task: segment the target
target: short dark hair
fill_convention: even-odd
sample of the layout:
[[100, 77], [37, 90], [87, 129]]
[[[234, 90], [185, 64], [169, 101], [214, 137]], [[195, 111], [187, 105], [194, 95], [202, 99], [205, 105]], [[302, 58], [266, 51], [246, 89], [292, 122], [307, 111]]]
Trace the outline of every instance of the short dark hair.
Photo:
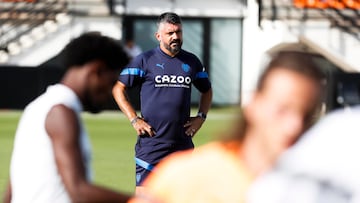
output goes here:
[[258, 91], [262, 89], [265, 81], [268, 76], [273, 70], [280, 69], [284, 69], [296, 72], [307, 77], [316, 81], [320, 84], [325, 80], [325, 73], [321, 69], [314, 61], [314, 57], [312, 54], [308, 53], [293, 51], [282, 51], [274, 55], [259, 78], [257, 86]]
[[63, 63], [66, 69], [76, 66], [80, 66], [92, 61], [97, 60], [101, 60], [106, 64], [106, 68], [114, 70], [120, 69], [124, 67], [129, 61], [129, 60], [120, 43], [114, 39], [106, 36], [102, 36], [100, 32], [87, 32], [74, 39], [68, 44], [65, 47], [62, 52]]
[[181, 24], [181, 19], [176, 13], [170, 12], [166, 12], [162, 14], [158, 17], [157, 25], [159, 26], [160, 23], [164, 23], [165, 21], [165, 23], [176, 24]]

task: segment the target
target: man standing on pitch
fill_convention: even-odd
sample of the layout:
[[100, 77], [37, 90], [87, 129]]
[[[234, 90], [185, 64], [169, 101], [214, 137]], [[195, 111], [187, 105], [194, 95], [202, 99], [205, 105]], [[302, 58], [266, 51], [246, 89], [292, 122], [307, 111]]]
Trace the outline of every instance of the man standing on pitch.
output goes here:
[[[200, 128], [206, 119], [206, 115], [211, 105], [212, 97], [212, 93], [211, 84], [203, 66], [198, 58], [193, 54], [181, 49], [182, 43], [182, 26], [180, 17], [174, 13], [167, 12], [160, 15], [158, 19], [158, 31], [154, 34], [160, 45], [153, 49], [143, 53], [136, 57], [120, 74], [118, 83], [114, 86], [113, 93], [115, 100], [122, 111], [128, 118], [139, 136], [135, 147], [136, 155], [136, 181], [137, 191], [146, 177], [157, 163], [166, 156], [175, 151], [190, 149], [194, 147], [192, 138]], [[141, 101], [141, 116], [137, 115], [135, 110], [130, 103], [126, 94], [126, 88], [136, 85], [141, 85], [140, 99]], [[198, 113], [196, 117], [190, 117], [191, 91], [192, 84], [201, 92]]]

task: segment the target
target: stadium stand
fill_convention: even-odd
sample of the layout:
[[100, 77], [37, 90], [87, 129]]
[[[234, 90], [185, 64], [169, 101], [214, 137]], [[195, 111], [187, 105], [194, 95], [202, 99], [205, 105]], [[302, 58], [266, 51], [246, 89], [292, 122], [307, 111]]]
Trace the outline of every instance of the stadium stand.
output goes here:
[[[1, 0], [0, 15], [0, 64], [3, 64], [7, 62], [13, 57], [30, 48], [34, 45], [48, 36], [57, 32], [63, 27], [71, 22], [73, 16], [108, 16], [110, 8], [108, 6], [107, 1], [99, 0], [79, 0], [75, 1], [59, 0]], [[114, 1], [113, 2], [120, 5], [125, 1], [122, 0]]]
[[[65, 42], [80, 32], [91, 28], [90, 23], [97, 21], [99, 25], [110, 24], [115, 27], [108, 32], [104, 26], [99, 28], [104, 32], [110, 33], [120, 37], [122, 31], [121, 26], [126, 27], [126, 24], [120, 25], [125, 17], [131, 17], [127, 23], [145, 19], [149, 16], [153, 16], [167, 10], [172, 10], [193, 20], [200, 17], [206, 19], [219, 18], [239, 19], [243, 23], [244, 33], [244, 43], [239, 44], [244, 50], [249, 48], [254, 42], [246, 38], [247, 27], [246, 22], [254, 13], [247, 9], [255, 3], [258, 8], [258, 14], [255, 18], [255, 27], [257, 19], [260, 30], [269, 25], [275, 27], [281, 23], [296, 36], [296, 42], [289, 43], [285, 40], [278, 42], [269, 52], [284, 49], [294, 49], [313, 53], [326, 61], [322, 60], [333, 74], [360, 72], [359, 63], [355, 60], [360, 40], [360, 0], [240, 0], [155, 0], [151, 1], [141, 0], [79, 0], [75, 1], [59, 0], [0, 0], [0, 65], [7, 69], [11, 66], [42, 67], [49, 65], [53, 67], [57, 60], [60, 49], [63, 45], [54, 42]], [[257, 72], [248, 70], [247, 67], [255, 67], [252, 63], [244, 64], [248, 57], [244, 58], [239, 58], [243, 70], [241, 76], [243, 81], [252, 79], [251, 75]], [[333, 93], [329, 93], [333, 106], [342, 106], [333, 95], [337, 95], [335, 85]], [[251, 90], [250, 83], [245, 82], [241, 84], [242, 92]], [[315, 35], [324, 36], [323, 41], [311, 37]], [[212, 24], [204, 23], [205, 27], [210, 29]], [[211, 44], [207, 46], [206, 50], [211, 50]], [[205, 58], [209, 57], [209, 53], [205, 52]], [[324, 41], [329, 45], [324, 47]], [[105, 22], [105, 19], [114, 18]], [[131, 33], [133, 30], [128, 29], [127, 31]], [[244, 47], [247, 42], [250, 46]], [[210, 59], [207, 65], [211, 66]], [[216, 41], [211, 41], [214, 46]], [[213, 39], [208, 36], [204, 38]], [[256, 36], [252, 32], [251, 36]], [[314, 35], [305, 35], [309, 33]]]
[[3, 58], [0, 57], [0, 63], [4, 63], [9, 58], [4, 54], [9, 54], [10, 56], [19, 54], [22, 50], [30, 47], [37, 41], [42, 39], [45, 35], [56, 31], [58, 26], [68, 23], [69, 20], [67, 14], [67, 1], [55, 0], [51, 1], [47, 0], [26, 0], [22, 1], [18, 0], [8, 0], [1, 2], [2, 5], [0, 9], [0, 48]]
[[286, 1], [282, 0], [278, 1], [273, 1], [259, 0], [260, 11], [259, 16], [259, 22], [263, 19], [280, 20], [297, 20], [301, 22], [304, 22], [308, 20], [326, 20], [331, 22], [331, 25], [351, 34], [355, 37], [359, 39], [360, 25], [360, 1], [356, 0], [329, 0], [325, 1], [321, 0], [300, 0]]

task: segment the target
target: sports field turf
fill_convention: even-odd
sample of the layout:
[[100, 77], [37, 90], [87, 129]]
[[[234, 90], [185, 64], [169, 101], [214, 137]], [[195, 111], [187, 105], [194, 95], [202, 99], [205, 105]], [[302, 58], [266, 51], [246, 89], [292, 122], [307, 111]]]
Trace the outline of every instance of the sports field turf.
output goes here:
[[[95, 181], [97, 184], [132, 193], [135, 187], [134, 162], [134, 145], [136, 140], [135, 131], [121, 112], [117, 111], [108, 111], [97, 115], [93, 115], [86, 113], [83, 114], [84, 122], [90, 136], [93, 148], [93, 169], [95, 176]], [[15, 131], [21, 112], [17, 111], [0, 110], [0, 197], [2, 195], [9, 176], [9, 165]], [[207, 142], [226, 131], [234, 117], [237, 109], [233, 107], [228, 108], [214, 108], [209, 112], [207, 120], [199, 132], [194, 138], [194, 142], [197, 147]], [[192, 116], [197, 112], [193, 111]]]

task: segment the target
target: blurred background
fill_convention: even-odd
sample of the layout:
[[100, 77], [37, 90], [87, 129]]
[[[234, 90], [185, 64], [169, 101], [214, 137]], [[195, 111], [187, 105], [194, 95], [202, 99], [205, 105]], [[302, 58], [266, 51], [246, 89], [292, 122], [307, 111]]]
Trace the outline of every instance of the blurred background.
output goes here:
[[[214, 94], [214, 106], [239, 105], [245, 104], [250, 97], [261, 69], [268, 56], [282, 50], [295, 50], [311, 53], [328, 76], [328, 88], [325, 101], [327, 110], [346, 106], [360, 102], [359, 90], [360, 38], [360, 1], [353, 0], [196, 0], [56, 0], [0, 0], [0, 89], [1, 93], [0, 108], [11, 109], [21, 109], [30, 101], [43, 92], [48, 85], [57, 82], [63, 74], [62, 66], [59, 62], [61, 48], [73, 38], [84, 32], [95, 31], [115, 38], [122, 42], [131, 38], [144, 51], [152, 48], [158, 44], [154, 36], [157, 16], [163, 12], [170, 11], [178, 13], [183, 18], [184, 40], [183, 48], [196, 54], [202, 61], [208, 71], [213, 84]], [[128, 92], [138, 108], [137, 88]], [[107, 108], [112, 109], [117, 108], [112, 100]], [[198, 93], [193, 91], [193, 102], [197, 101]]]
[[[264, 65], [272, 54], [282, 50], [291, 50], [309, 53], [322, 68], [327, 77], [324, 101], [325, 112], [340, 108], [346, 108], [360, 103], [360, 0], [136, 0], [0, 0], [0, 164], [0, 191], [8, 180], [8, 172], [14, 134], [18, 120], [25, 105], [45, 91], [46, 87], [59, 81], [65, 71], [60, 62], [62, 48], [72, 39], [84, 32], [95, 31], [114, 38], [123, 43], [128, 39], [132, 39], [144, 51], [159, 45], [154, 36], [157, 18], [162, 12], [171, 11], [179, 14], [183, 21], [184, 49], [194, 53], [200, 58], [207, 70], [213, 85], [213, 107], [227, 107], [225, 108], [213, 108], [209, 113], [209, 118], [195, 139], [197, 146], [212, 139], [212, 134], [217, 134], [228, 127], [238, 107], [247, 103], [256, 85], [257, 79]], [[119, 111], [114, 101], [108, 101], [107, 110], [116, 110], [100, 115], [83, 115], [93, 142], [95, 154], [94, 161], [95, 170], [98, 175], [96, 181], [105, 185], [130, 191], [134, 188], [134, 176], [133, 146], [136, 137], [127, 120]], [[138, 88], [134, 87], [128, 92], [135, 107], [139, 108]], [[193, 91], [192, 96], [193, 105], [197, 107], [198, 91]]]

